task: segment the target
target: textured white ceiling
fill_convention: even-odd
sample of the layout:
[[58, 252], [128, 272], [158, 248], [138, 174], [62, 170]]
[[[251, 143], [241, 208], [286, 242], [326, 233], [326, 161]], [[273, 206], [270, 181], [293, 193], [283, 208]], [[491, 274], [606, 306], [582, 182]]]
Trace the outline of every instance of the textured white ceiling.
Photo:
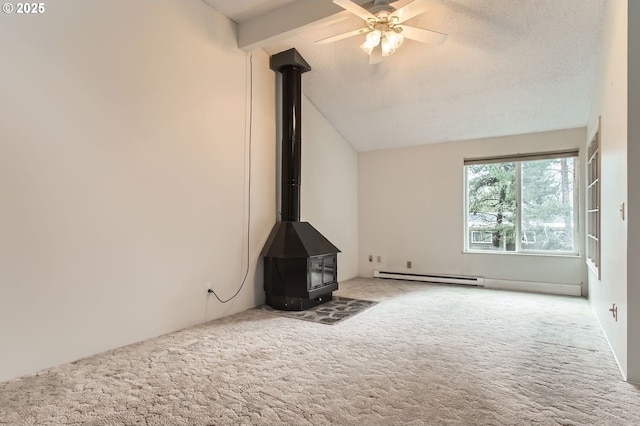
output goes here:
[[269, 11], [283, 6], [292, 3], [297, 0], [201, 0], [213, 6], [218, 11], [236, 22], [243, 22], [265, 13]]
[[[407, 24], [448, 33], [450, 38], [442, 45], [435, 47], [409, 40], [393, 55], [376, 65], [368, 65], [367, 57], [358, 47], [362, 35], [327, 45], [316, 45], [314, 41], [328, 36], [360, 27], [362, 22], [354, 16], [330, 25], [320, 23], [292, 37], [263, 47], [272, 54], [294, 46], [313, 68], [303, 76], [303, 92], [335, 127], [357, 150], [361, 151], [579, 127], [586, 125], [596, 73], [605, 0], [436, 0], [428, 12], [411, 20]], [[238, 2], [206, 0], [212, 6], [241, 24], [251, 8], [262, 11], [280, 7], [292, 0], [245, 0]], [[227, 3], [238, 3], [235, 13]]]

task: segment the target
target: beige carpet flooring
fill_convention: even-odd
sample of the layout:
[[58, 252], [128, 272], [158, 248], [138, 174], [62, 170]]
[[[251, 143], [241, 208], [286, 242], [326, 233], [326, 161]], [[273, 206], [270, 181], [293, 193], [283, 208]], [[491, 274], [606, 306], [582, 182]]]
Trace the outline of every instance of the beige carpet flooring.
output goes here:
[[386, 280], [357, 279], [342, 283], [338, 296], [379, 301], [376, 305], [338, 324], [327, 325], [278, 316], [257, 308], [219, 320], [44, 371], [39, 374], [0, 384], [0, 424], [5, 425], [328, 425], [531, 425], [640, 425], [640, 388], [623, 382], [596, 320], [585, 299]]

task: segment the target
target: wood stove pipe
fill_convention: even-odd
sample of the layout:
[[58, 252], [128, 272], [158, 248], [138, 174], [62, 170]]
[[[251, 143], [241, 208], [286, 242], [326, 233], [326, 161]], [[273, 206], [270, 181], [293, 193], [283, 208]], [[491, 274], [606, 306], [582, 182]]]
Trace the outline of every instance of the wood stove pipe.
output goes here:
[[302, 120], [301, 111], [302, 97], [301, 74], [312, 69], [309, 65], [294, 48], [271, 56], [270, 61], [270, 69], [282, 73], [282, 130], [281, 175], [281, 221], [300, 222], [300, 217], [301, 155], [301, 124]]

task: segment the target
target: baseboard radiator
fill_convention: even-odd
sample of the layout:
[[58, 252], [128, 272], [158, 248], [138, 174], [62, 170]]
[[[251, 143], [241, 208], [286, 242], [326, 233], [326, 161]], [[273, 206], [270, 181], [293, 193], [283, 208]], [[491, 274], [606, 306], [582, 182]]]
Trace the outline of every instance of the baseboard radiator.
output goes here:
[[473, 286], [484, 287], [484, 278], [480, 277], [460, 276], [433, 274], [420, 274], [396, 272], [381, 271], [375, 270], [373, 276], [377, 278], [381, 278], [402, 280], [419, 281], [436, 283], [440, 283], [464, 285], [469, 285]]

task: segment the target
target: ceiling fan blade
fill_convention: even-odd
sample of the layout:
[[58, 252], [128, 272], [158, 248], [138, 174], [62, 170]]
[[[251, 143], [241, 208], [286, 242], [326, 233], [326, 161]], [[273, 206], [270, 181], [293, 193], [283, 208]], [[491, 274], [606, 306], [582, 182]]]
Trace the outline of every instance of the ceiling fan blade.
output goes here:
[[347, 10], [356, 15], [362, 19], [366, 21], [370, 19], [377, 20], [377, 17], [368, 11], [357, 4], [352, 2], [351, 0], [333, 0], [333, 3]]
[[373, 50], [369, 57], [369, 64], [376, 64], [382, 61], [383, 59], [382, 50], [381, 45], [377, 45]]
[[433, 0], [415, 0], [410, 3], [398, 9], [390, 15], [398, 17], [398, 23], [401, 23], [425, 12], [432, 6]]
[[367, 33], [371, 31], [369, 28], [363, 28], [352, 31], [332, 36], [322, 39], [315, 41], [316, 44], [326, 44], [338, 41], [347, 38], [358, 35]]
[[425, 43], [438, 45], [443, 43], [447, 39], [448, 35], [447, 34], [435, 31], [418, 28], [405, 25], [401, 25], [402, 31], [401, 33], [405, 38]]

